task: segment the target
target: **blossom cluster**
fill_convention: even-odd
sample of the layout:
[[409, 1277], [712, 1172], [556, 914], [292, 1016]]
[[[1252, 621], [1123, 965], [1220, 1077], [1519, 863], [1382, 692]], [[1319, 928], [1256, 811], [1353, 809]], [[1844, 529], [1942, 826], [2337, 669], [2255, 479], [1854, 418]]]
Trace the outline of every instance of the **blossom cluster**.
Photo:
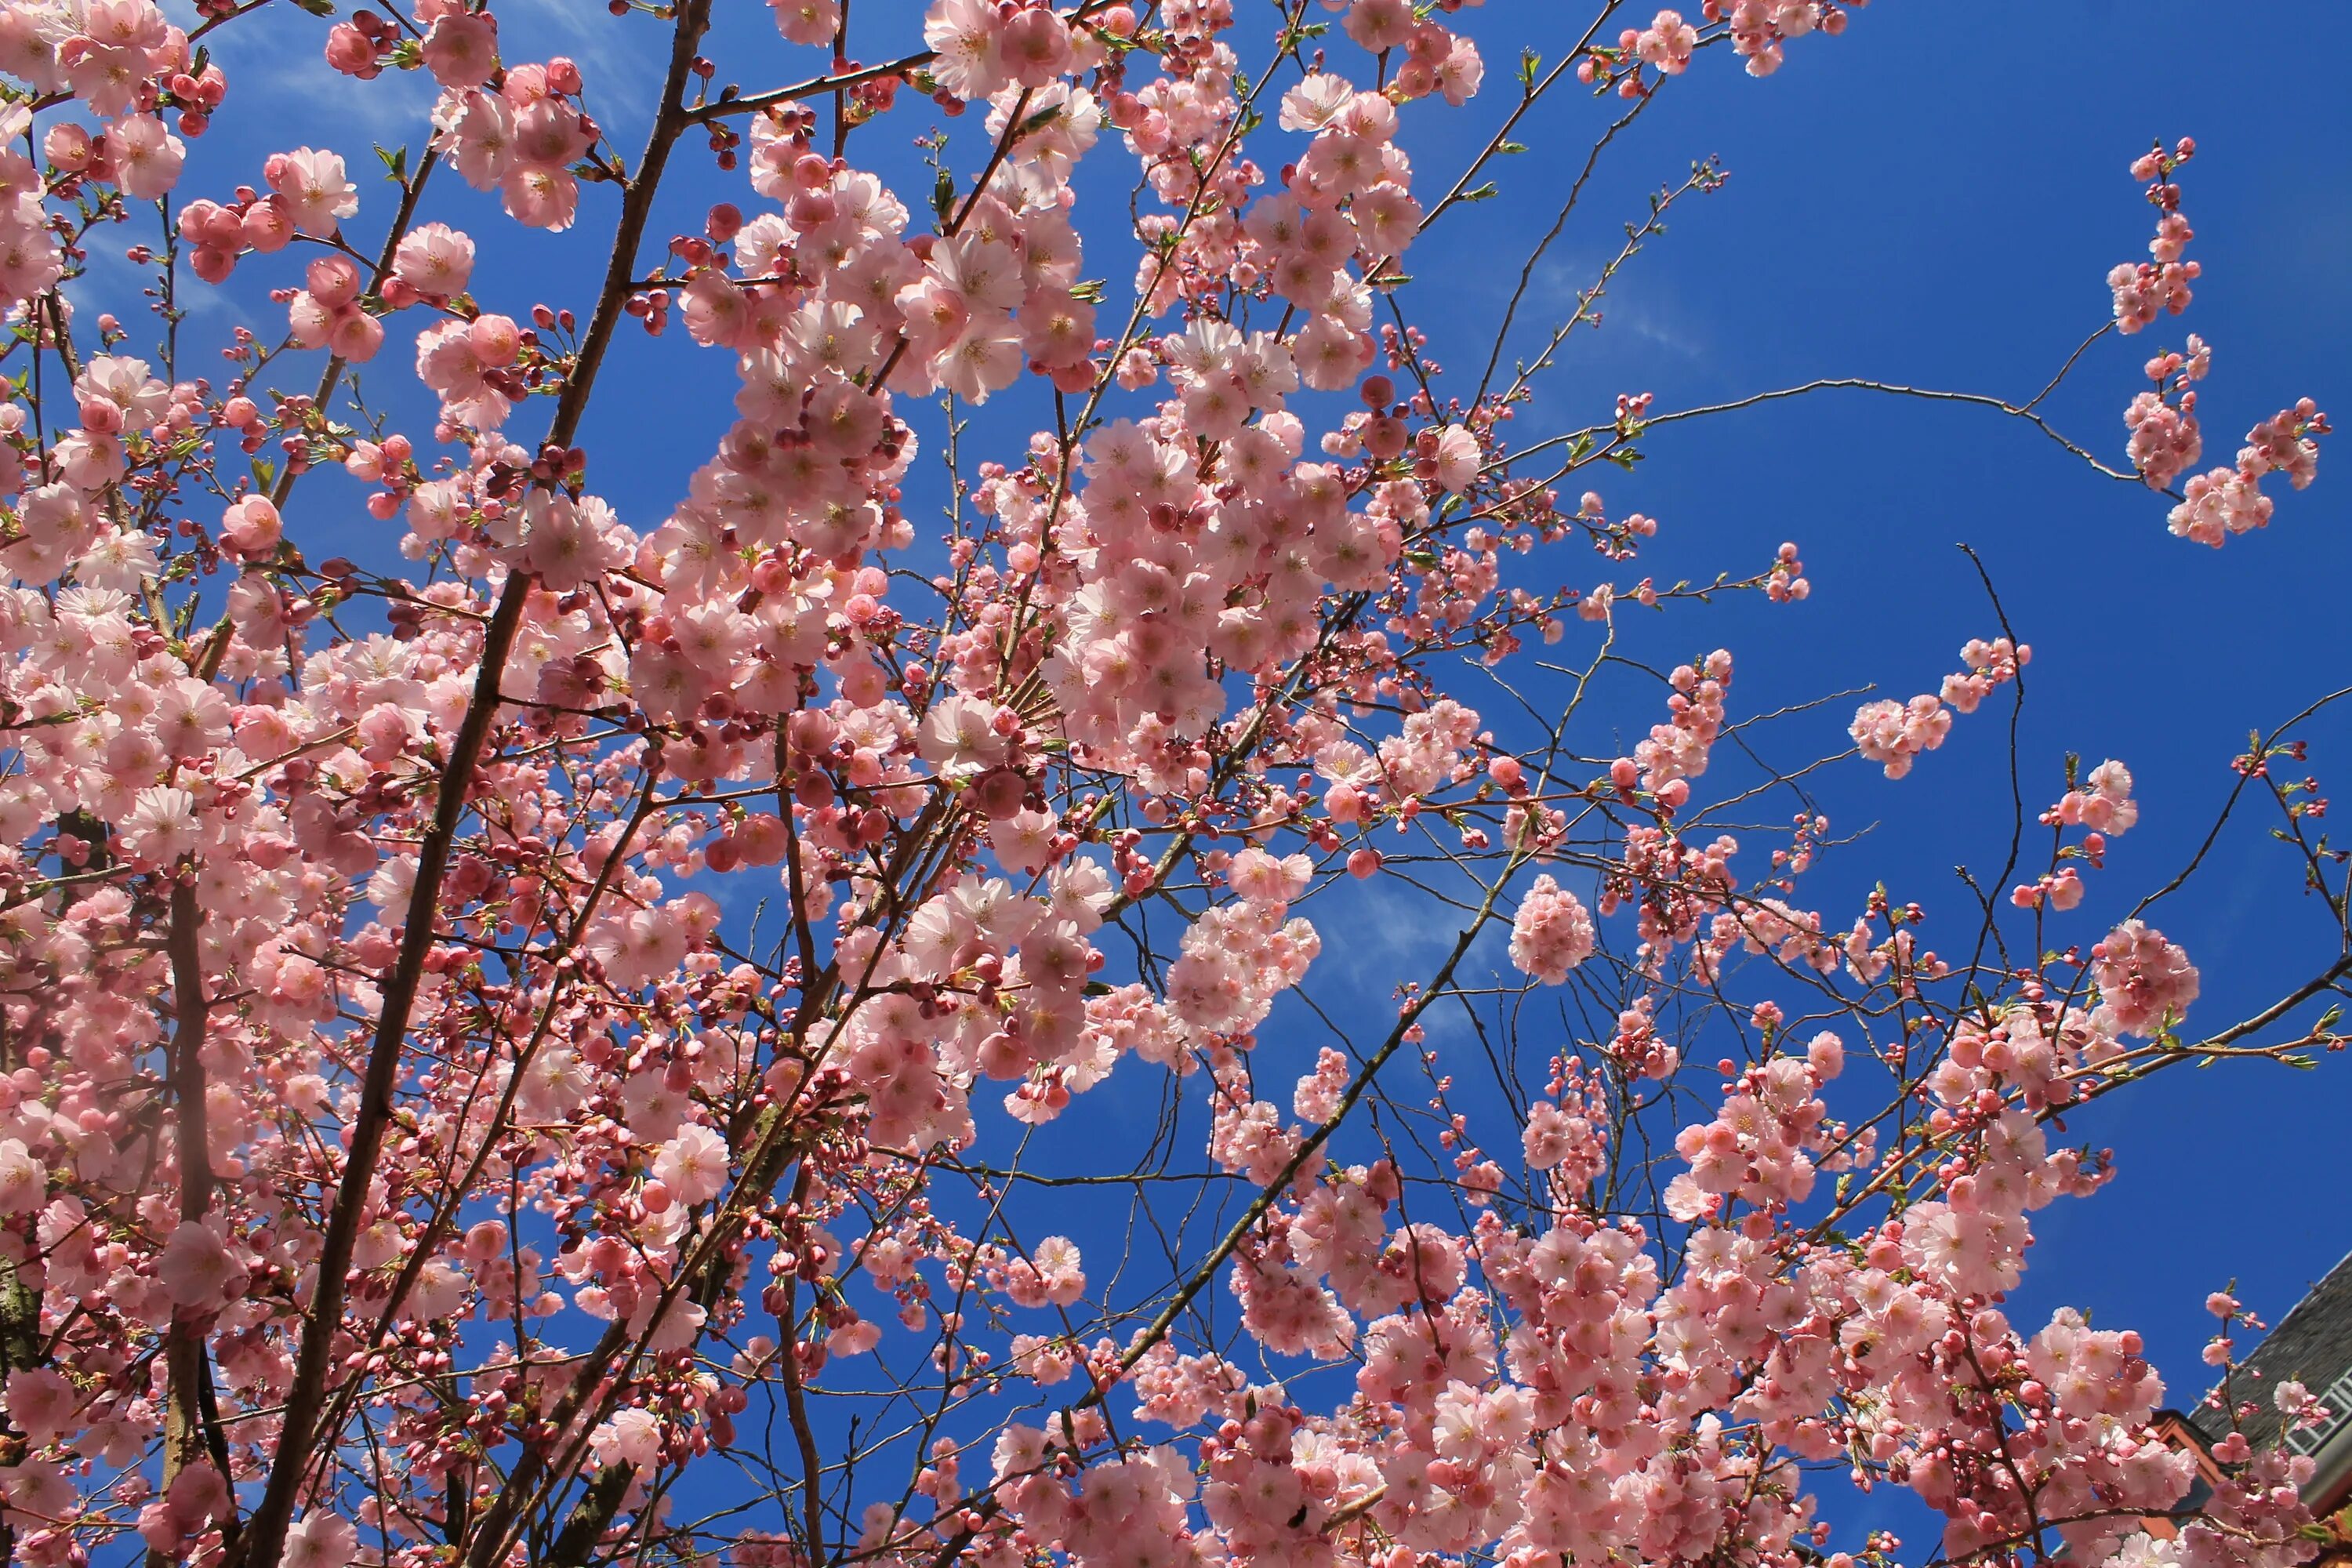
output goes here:
[[1860, 707], [1848, 731], [1861, 756], [1882, 766], [1886, 778], [1898, 779], [1908, 774], [1918, 754], [1939, 748], [1950, 731], [1952, 712], [1972, 714], [1990, 691], [2017, 679], [2020, 668], [2032, 659], [2032, 647], [2003, 637], [1990, 640], [1972, 638], [1959, 651], [1965, 669], [1944, 679], [1937, 693], [1917, 695], [1905, 702], [1883, 699]]
[[[1168, 1568], [1601, 1560], [1800, 1568], [1834, 1541], [1804, 1467], [1839, 1461], [1937, 1510], [1948, 1558], [2142, 1563], [2131, 1521], [2185, 1510], [2190, 1473], [2148, 1426], [2162, 1388], [2130, 1332], [2011, 1316], [2039, 1209], [2106, 1180], [2098, 1152], [2052, 1145], [2050, 1117], [2200, 1051], [2182, 1032], [2200, 979], [2180, 945], [2134, 918], [2015, 970], [1985, 933], [1879, 891], [1843, 908], [1809, 897], [1831, 820], [1807, 805], [1757, 880], [1733, 653], [1616, 654], [1625, 605], [1675, 617], [1717, 592], [1809, 599], [1793, 542], [1745, 580], [1570, 589], [1556, 545], [1632, 560], [1659, 526], [1564, 479], [1598, 460], [1633, 468], [1650, 395], [1619, 398], [1607, 445], [1518, 440], [1528, 383], [1459, 387], [1406, 314], [1405, 255], [1477, 186], [1416, 169], [1413, 129], [1473, 101], [1487, 69], [1453, 1], [1328, 0], [1253, 38], [1225, 0], [931, 0], [919, 22], [835, 0], [772, 0], [745, 60], [785, 51], [815, 74], [764, 91], [719, 81], [740, 18], [710, 0], [616, 7], [614, 36], [668, 67], [625, 149], [590, 110], [629, 90], [609, 51], [532, 54], [530, 8], [425, 0], [312, 25], [273, 2], [0, 0], [0, 303], [9, 310], [0, 477], [0, 1541], [42, 1568], [116, 1553], [247, 1568], [650, 1561]], [[350, 93], [429, 98], [416, 159], [369, 153], [323, 116], [238, 162], [208, 134], [232, 100], [214, 43], [279, 26]], [[1827, 0], [1703, 0], [1580, 51], [1553, 72], [1643, 99], [1726, 53], [1758, 77], [1850, 16]], [[2067, 773], [2048, 858], [1986, 922], [2063, 917], [2141, 808], [2125, 766]], [[2309, 1554], [2280, 1458], [2245, 1453], [2176, 1550], [2197, 1568], [2289, 1568]], [[726, 416], [670, 477], [625, 418], [589, 413], [620, 335], [665, 374], [720, 385]], [[1895, 777], [2031, 659], [2009, 637], [1969, 642], [1938, 694], [1864, 707], [1850, 736]], [[2190, 479], [2187, 531], [2234, 531], [2265, 474], [2307, 484], [2326, 416], [2305, 403], [2256, 426], [2229, 479]], [[2132, 456], [2159, 488], [2197, 459], [2198, 342], [2153, 364]], [[852, 136], [904, 100], [961, 128], [922, 139], [939, 183], [910, 203]], [[2115, 284], [2125, 331], [2187, 300], [2186, 225], [2168, 198], [2154, 264]], [[508, 224], [532, 247], [614, 235], [594, 294], [562, 306]], [[97, 297], [118, 232], [167, 332], [148, 353]], [[1550, 645], [1590, 660], [1556, 725], [1525, 718]], [[1622, 670], [1654, 682], [1623, 741], [1586, 703]], [[706, 143], [711, 190], [663, 245], [679, 174]], [[241, 318], [199, 372], [197, 297]], [[953, 487], [934, 526], [916, 464], [946, 457]], [[1133, 205], [1101, 202], [1097, 172], [1126, 164]], [[1894, 1562], [1883, 1532], [1832, 1565]]]
[[[2330, 432], [2329, 421], [2313, 400], [2305, 398], [2252, 428], [2233, 467], [2218, 467], [2190, 478], [2167, 521], [2172, 534], [2218, 548], [2231, 536], [2268, 526], [2274, 501], [2261, 492], [2260, 480], [2268, 473], [2282, 472], [2297, 490], [2309, 486], [2315, 474], [2318, 437]], [[2116, 331], [2134, 334], [2167, 313], [2178, 315], [2189, 306], [2200, 264], [2183, 256], [2193, 231], [2179, 209], [2180, 190], [2174, 174], [2195, 154], [2195, 142], [2184, 137], [2168, 151], [2160, 143], [2132, 164], [2133, 177], [2149, 182], [2146, 195], [2160, 214], [2148, 263], [2120, 263], [2109, 274]], [[2203, 455], [2195, 384], [2210, 369], [2210, 348], [2190, 333], [2185, 352], [2163, 352], [2147, 361], [2144, 371], [2154, 388], [2137, 394], [2125, 413], [2130, 462], [2149, 488], [2164, 490]]]

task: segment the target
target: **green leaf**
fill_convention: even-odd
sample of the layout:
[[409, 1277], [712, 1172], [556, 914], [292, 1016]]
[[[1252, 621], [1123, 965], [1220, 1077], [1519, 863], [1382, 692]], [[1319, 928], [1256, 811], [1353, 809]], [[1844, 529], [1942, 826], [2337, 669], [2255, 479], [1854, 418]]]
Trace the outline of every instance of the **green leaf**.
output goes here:
[[396, 183], [404, 183], [406, 169], [406, 147], [388, 151], [379, 144], [374, 150], [377, 155], [388, 171], [388, 178]]
[[932, 205], [942, 225], [950, 220], [955, 205], [955, 181], [951, 172], [942, 168], [938, 175], [933, 194]]
[[1466, 203], [1475, 203], [1491, 199], [1498, 194], [1498, 189], [1495, 182], [1489, 181], [1465, 193], [1460, 199]]
[[310, 15], [323, 18], [332, 18], [336, 14], [332, 0], [292, 0], [297, 6]]

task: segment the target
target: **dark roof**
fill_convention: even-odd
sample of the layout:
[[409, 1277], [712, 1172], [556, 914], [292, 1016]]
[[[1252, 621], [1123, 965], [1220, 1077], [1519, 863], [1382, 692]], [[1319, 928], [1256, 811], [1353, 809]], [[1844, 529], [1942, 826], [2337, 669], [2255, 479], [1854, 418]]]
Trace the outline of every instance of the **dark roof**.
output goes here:
[[[2352, 1256], [2346, 1257], [2294, 1307], [2226, 1381], [2231, 1404], [2252, 1402], [2257, 1406], [2240, 1427], [2257, 1450], [2277, 1441], [2283, 1421], [2273, 1401], [2273, 1391], [2280, 1381], [2300, 1380], [2338, 1419], [2351, 1413], [2344, 1397], [2327, 1397], [2330, 1385], [2352, 1373]], [[2209, 1442], [2218, 1441], [2231, 1430], [2228, 1410], [2215, 1408], [2208, 1397], [2189, 1416]]]

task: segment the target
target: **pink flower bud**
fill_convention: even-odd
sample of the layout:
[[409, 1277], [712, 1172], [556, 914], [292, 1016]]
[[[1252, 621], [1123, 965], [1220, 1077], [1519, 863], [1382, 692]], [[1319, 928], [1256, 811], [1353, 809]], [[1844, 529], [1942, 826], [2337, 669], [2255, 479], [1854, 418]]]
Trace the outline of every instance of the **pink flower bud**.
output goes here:
[[348, 23], [341, 23], [330, 29], [324, 50], [326, 62], [336, 71], [362, 79], [370, 79], [379, 74], [381, 69], [373, 40]]
[[289, 243], [295, 231], [294, 224], [281, 198], [273, 196], [266, 202], [257, 202], [246, 209], [241, 225], [241, 237], [244, 245], [261, 254], [274, 254]]
[[837, 212], [837, 205], [832, 194], [824, 190], [802, 190], [793, 196], [788, 208], [789, 217], [793, 228], [805, 232], [831, 221]]
[[231, 505], [224, 514], [221, 530], [223, 545], [238, 557], [248, 561], [265, 558], [274, 552], [282, 536], [282, 522], [277, 508], [266, 496], [247, 495]]
[[309, 291], [319, 303], [331, 310], [339, 310], [357, 299], [361, 281], [357, 268], [349, 258], [337, 255], [330, 255], [311, 261], [306, 269], [305, 281]]
[[215, 214], [222, 210], [216, 203], [199, 197], [183, 208], [177, 217], [175, 226], [182, 238], [192, 243], [201, 243], [205, 238], [206, 222]]
[[[208, 247], [234, 254], [246, 247], [245, 216], [235, 209], [214, 207], [199, 226], [199, 232], [189, 237]], [[184, 223], [182, 231], [186, 232], [187, 226]]]
[[335, 316], [330, 341], [334, 353], [350, 363], [359, 363], [372, 360], [383, 343], [385, 331], [378, 319], [350, 304]]
[[487, 366], [502, 367], [512, 363], [520, 352], [520, 328], [509, 317], [495, 314], [484, 314], [474, 321], [468, 331], [468, 343], [475, 355]]
[[835, 170], [829, 160], [814, 153], [804, 153], [795, 159], [791, 165], [791, 174], [793, 184], [799, 191], [809, 192], [824, 190], [832, 186]]
[[44, 154], [48, 161], [65, 173], [84, 173], [89, 168], [94, 153], [94, 144], [87, 129], [78, 124], [63, 122], [50, 126], [44, 139]]
[[298, 344], [306, 348], [318, 348], [326, 345], [334, 325], [333, 313], [306, 291], [298, 291], [289, 304], [289, 331]]
[[1017, 815], [1022, 809], [1028, 781], [1013, 769], [998, 769], [982, 775], [972, 787], [974, 802], [982, 814], [993, 821], [1004, 821]]

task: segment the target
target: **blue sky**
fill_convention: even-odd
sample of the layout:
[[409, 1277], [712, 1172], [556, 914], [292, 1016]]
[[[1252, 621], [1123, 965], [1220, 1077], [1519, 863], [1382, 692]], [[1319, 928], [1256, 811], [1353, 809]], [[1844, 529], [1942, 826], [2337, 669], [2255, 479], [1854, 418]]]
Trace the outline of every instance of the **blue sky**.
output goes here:
[[[1517, 342], [1573, 304], [1654, 188], [1718, 153], [1731, 177], [1720, 193], [1688, 200], [1609, 290], [1603, 328], [1572, 338], [1517, 427], [1522, 437], [1606, 420], [1616, 394], [1648, 391], [1668, 410], [1840, 374], [2022, 398], [2038, 390], [2108, 310], [2105, 269], [2142, 255], [2153, 218], [2126, 165], [2156, 137], [2199, 139], [2183, 184], [2204, 274], [2187, 318], [2095, 345], [2045, 407], [2060, 427], [2114, 464], [2144, 358], [2195, 330], [2215, 348], [2202, 397], [2210, 460], [2226, 460], [2245, 426], [2304, 395], [2352, 417], [2345, 380], [2352, 322], [2340, 259], [2352, 237], [2352, 188], [2337, 165], [2352, 133], [2348, 48], [2331, 6], [2066, 0], [2063, 5], [1871, 5], [1840, 40], [1805, 40], [1762, 82], [1712, 49], [1613, 148], [1537, 279]], [[2095, 910], [2168, 878], [2208, 826], [2245, 737], [2346, 679], [2343, 589], [2352, 564], [2352, 474], [2327, 450], [2313, 489], [2281, 495], [2273, 527], [2212, 552], [2166, 534], [2163, 500], [2095, 474], [2023, 426], [1987, 412], [1835, 392], [1655, 434], [1638, 472], [1590, 479], [1612, 509], [1659, 518], [1661, 535], [1631, 570], [1578, 551], [1551, 556], [1569, 583], [1757, 571], [1783, 538], [1801, 544], [1814, 596], [1789, 609], [1742, 601], [1624, 626], [1628, 647], [1668, 662], [1721, 644], [1739, 655], [1735, 716], [1872, 682], [1895, 697], [1934, 689], [1964, 639], [1998, 630], [1958, 542], [1977, 549], [2034, 658], [2020, 735], [2029, 806], [2056, 798], [2062, 753], [2128, 761], [2145, 811], [2095, 886]], [[2274, 1319], [2352, 1245], [2352, 1213], [2327, 1196], [2339, 1184], [2352, 1061], [2305, 1077], [2259, 1065], [2166, 1074], [2074, 1120], [2073, 1137], [2116, 1147], [2120, 1174], [2103, 1195], [2044, 1210], [2020, 1317], [2067, 1301], [2143, 1331], [2178, 1403], [2202, 1390], [2203, 1294], [2234, 1278], [2247, 1303]], [[1874, 879], [1959, 918], [1955, 861], [1995, 858], [2006, 837], [2005, 719], [1991, 704], [1899, 784], [1852, 762], [1820, 783], [1835, 828], [1878, 827], [1817, 873], [1812, 896], [1846, 913]], [[1621, 106], [1567, 91], [1529, 118], [1530, 153], [1498, 163], [1499, 196], [1451, 218], [1411, 254], [1421, 324], [1457, 388], [1475, 376], [1513, 281], [1592, 139]], [[656, 521], [721, 427], [733, 380], [679, 335], [653, 343], [626, 329], [584, 432], [595, 487], [642, 531]], [[2318, 923], [2286, 857], [2254, 831], [2153, 918], [2202, 968], [2200, 1024], [2234, 1020], [2309, 971]], [[614, 203], [591, 187], [574, 235], [520, 234], [445, 170], [425, 208], [484, 242], [478, 293], [519, 318], [535, 300], [586, 308]], [[1489, 90], [1461, 113], [1418, 106], [1405, 119], [1425, 201], [1507, 111], [1519, 43], [1558, 55], [1587, 14], [1547, 0], [1494, 0], [1454, 17], [1486, 47]], [[519, 0], [502, 9], [510, 58], [572, 51], [621, 145], [635, 150], [656, 72], [651, 22], [611, 23], [587, 0]], [[220, 49], [239, 84], [287, 116], [332, 111], [336, 146], [415, 132], [417, 83], [342, 84], [315, 57], [257, 49], [231, 26]], [[1308, 987], [1376, 1000], [1433, 932], [1378, 894], [1317, 914], [1334, 947]], [[337, 475], [307, 488], [290, 531], [388, 566], [390, 541]], [[231, 116], [197, 149], [184, 195], [221, 195], [275, 145]], [[916, 100], [852, 142], [852, 156], [923, 193], [908, 141], [938, 120]], [[782, 48], [748, 2], [730, 21], [749, 87], [805, 75], [816, 54]], [[1765, 732], [1774, 760], [1796, 763], [1840, 747], [1853, 698]], [[688, 154], [655, 237], [697, 226], [688, 215], [747, 192]], [[917, 5], [860, 4], [861, 58], [913, 47]], [[2340, 712], [2302, 730], [2323, 781], [2352, 778], [2352, 724]], [[1107, 143], [1083, 189], [1099, 217], [1120, 205], [1131, 163]], [[408, 325], [398, 323], [369, 395], [404, 414]], [[284, 258], [243, 267], [231, 292], [268, 320], [265, 289], [294, 281]], [[1023, 409], [992, 406], [968, 450], [1009, 457]], [[370, 250], [391, 204], [354, 155], [364, 205], [352, 230]], [[1090, 266], [1122, 299], [1129, 252], [1090, 235]], [[1119, 1103], [1147, 1117], [1162, 1086], [1134, 1066]], [[1609, 723], [1647, 726], [1647, 700], [1605, 710]]]
[[[1562, 403], [1596, 406], [1619, 390], [1654, 390], [1662, 407], [1700, 405], [1832, 374], [2030, 396], [2106, 311], [2105, 268], [2137, 256], [2151, 216], [2123, 165], [2154, 137], [2196, 136], [2200, 152], [2181, 177], [2204, 270], [2190, 312], [2137, 339], [2097, 343], [2048, 405], [2060, 426], [2111, 463], [2121, 457], [2121, 414], [2152, 344], [2197, 330], [2216, 350], [2203, 405], [2210, 455], [2223, 460], [2246, 426], [2301, 395], [2341, 406], [2352, 307], [2321, 282], [2352, 230], [2352, 190], [2307, 156], [2352, 132], [2342, 41], [2318, 29], [2315, 7], [2074, 5], [1978, 10], [1970, 26], [1947, 8], [1876, 5], [1762, 83], [1715, 72], [1622, 137], [1615, 185], [1589, 201], [1587, 262], [1617, 237], [1601, 221], [1696, 156], [1720, 152], [1732, 175], [1724, 191], [1686, 209], [1611, 292], [1614, 310], [1545, 389]], [[1692, 573], [1727, 546], [1755, 551], [1785, 535], [1801, 543], [1815, 595], [1792, 614], [1744, 605], [1712, 624], [1741, 656], [1744, 696], [1878, 680], [1895, 696], [1931, 688], [1965, 637], [1990, 634], [1988, 611], [1955, 542], [1978, 548], [2022, 636], [2035, 647], [2021, 744], [2028, 778], [2051, 779], [2064, 750], [2130, 762], [2146, 807], [2140, 827], [2117, 845], [2103, 886], [2137, 892], [2167, 878], [2207, 825], [2246, 735], [2344, 681], [2343, 598], [2352, 509], [2323, 458], [2321, 482], [2281, 501], [2272, 528], [2214, 552], [2168, 535], [2160, 500], [2096, 476], [2026, 428], [1995, 415], [1834, 393], [1661, 435], [1637, 477], [1600, 486], [1610, 500], [1662, 519], [1658, 567], [1686, 546]], [[2338, 1184], [2349, 1062], [2305, 1077], [2254, 1065], [2163, 1076], [2075, 1120], [2076, 1134], [2116, 1148], [2119, 1176], [2100, 1197], [2043, 1211], [2024, 1303], [2077, 1302], [2105, 1323], [2139, 1326], [2177, 1400], [2202, 1391], [2203, 1293], [2235, 1277], [2248, 1303], [2275, 1318], [2352, 1246], [2352, 1215], [2325, 1195]], [[1916, 897], [1959, 910], [1949, 864], [1988, 849], [2005, 763], [1990, 705], [1898, 785], [1855, 765], [1826, 790], [1850, 826], [1877, 818], [1870, 870], [1907, 869]], [[2313, 917], [2279, 858], [2248, 840], [2154, 919], [2200, 963], [2208, 1025], [2259, 1005]], [[2271, 52], [2258, 69], [2213, 70], [2255, 31], [2290, 38], [2310, 28], [2310, 47]], [[2347, 761], [2342, 717], [2307, 731], [2323, 781]]]

